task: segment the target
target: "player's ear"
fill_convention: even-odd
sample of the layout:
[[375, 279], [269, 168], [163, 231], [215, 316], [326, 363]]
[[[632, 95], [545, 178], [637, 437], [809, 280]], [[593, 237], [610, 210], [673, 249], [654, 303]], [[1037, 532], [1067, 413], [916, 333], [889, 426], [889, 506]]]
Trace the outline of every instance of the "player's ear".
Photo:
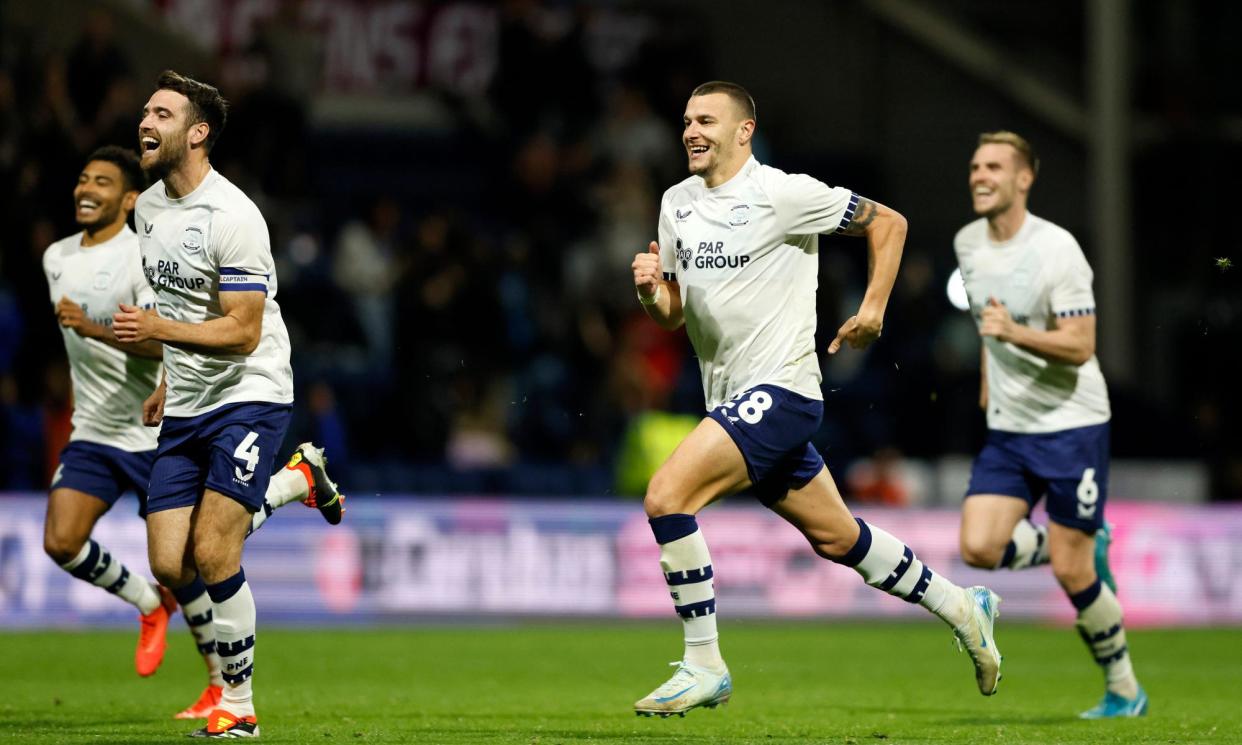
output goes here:
[[211, 127], [205, 122], [198, 122], [190, 127], [189, 136], [189, 143], [192, 147], [202, 145], [207, 138]]
[[755, 131], [756, 123], [754, 119], [744, 119], [739, 126], [738, 135], [738, 145], [747, 145], [751, 140]]
[[127, 213], [132, 213], [135, 207], [137, 198], [139, 197], [139, 192], [136, 190], [130, 190], [125, 193], [122, 200], [122, 210]]
[[1035, 178], [1034, 172], [1029, 168], [1024, 167], [1019, 170], [1016, 177], [1016, 183], [1019, 189], [1023, 192], [1029, 191]]

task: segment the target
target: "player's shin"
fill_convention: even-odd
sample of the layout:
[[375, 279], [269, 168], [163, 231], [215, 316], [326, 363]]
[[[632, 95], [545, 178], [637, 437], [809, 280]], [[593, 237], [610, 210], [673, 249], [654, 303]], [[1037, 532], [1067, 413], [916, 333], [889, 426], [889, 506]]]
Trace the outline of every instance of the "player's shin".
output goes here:
[[1124, 628], [1122, 607], [1112, 590], [1097, 579], [1090, 587], [1069, 597], [1078, 612], [1076, 627], [1088, 646], [1096, 662], [1105, 672], [1108, 690], [1127, 699], [1133, 699], [1138, 693], [1139, 687], [1130, 661]]
[[254, 715], [251, 688], [251, 678], [253, 670], [255, 638], [256, 612], [254, 601], [243, 571], [239, 569], [238, 573], [219, 583], [206, 585], [212, 601], [217, 653], [220, 659], [224, 686], [220, 707], [236, 717]]
[[715, 670], [723, 668], [724, 664], [719, 651], [712, 563], [707, 545], [694, 516], [686, 514], [673, 514], [651, 518], [649, 522], [661, 551], [660, 562], [675, 609], [682, 618], [685, 642], [684, 660], [691, 664]]
[[866, 583], [912, 603], [918, 603], [951, 625], [957, 627], [966, 619], [969, 609], [963, 601], [963, 594], [960, 588], [922, 563], [907, 545], [882, 529], [865, 523], [862, 519], [856, 518], [860, 531], [858, 540], [845, 556], [835, 559], [836, 563], [851, 567], [861, 575]]
[[216, 652], [212, 601], [205, 584], [199, 575], [195, 575], [194, 582], [173, 591], [182, 609], [184, 618], [207, 668], [210, 680], [209, 685], [222, 686], [223, 682], [219, 657]]
[[1027, 519], [1022, 519], [1016, 525], [998, 568], [1023, 569], [1049, 563], [1050, 558], [1047, 526], [1034, 523]]
[[161, 605], [161, 600], [154, 586], [146, 578], [133, 573], [118, 560], [113, 558], [108, 550], [93, 540], [88, 540], [74, 558], [61, 566], [73, 576], [96, 585], [121, 598], [138, 608], [141, 614], [148, 615]]

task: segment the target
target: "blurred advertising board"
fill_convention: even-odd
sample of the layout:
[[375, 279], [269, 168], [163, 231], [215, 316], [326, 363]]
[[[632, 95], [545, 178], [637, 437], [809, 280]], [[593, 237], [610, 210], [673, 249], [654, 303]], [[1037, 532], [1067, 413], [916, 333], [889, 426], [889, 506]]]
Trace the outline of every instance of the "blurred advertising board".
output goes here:
[[[336, 624], [517, 617], [568, 617], [671, 618], [672, 612], [658, 563], [658, 552], [639, 503], [593, 500], [351, 498], [345, 523], [334, 528], [298, 504], [281, 510], [247, 543], [244, 565], [264, 622]], [[1108, 506], [1115, 537], [1111, 559], [1129, 625], [1242, 624], [1242, 506], [1198, 506], [1121, 503]], [[842, 618], [918, 618], [923, 611], [864, 585], [854, 572], [814, 557], [799, 533], [769, 512], [740, 498], [706, 510], [699, 518], [714, 557], [719, 609], [723, 617]], [[0, 626], [30, 628], [133, 623], [134, 609], [99, 589], [67, 576], [42, 552], [43, 496], [2, 494], [0, 516]], [[1005, 618], [1070, 622], [1074, 613], [1046, 566], [1022, 572], [983, 572], [965, 567], [957, 557], [958, 514], [950, 509], [859, 509], [856, 514], [904, 539], [934, 569], [963, 584], [989, 584], [1003, 597]], [[145, 528], [127, 496], [98, 525], [94, 537], [134, 570], [146, 573]]]

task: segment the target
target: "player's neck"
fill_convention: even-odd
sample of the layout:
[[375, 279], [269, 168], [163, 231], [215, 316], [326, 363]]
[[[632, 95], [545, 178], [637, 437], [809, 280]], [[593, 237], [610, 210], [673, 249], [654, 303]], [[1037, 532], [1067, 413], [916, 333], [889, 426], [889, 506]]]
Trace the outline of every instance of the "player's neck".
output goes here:
[[167, 175], [163, 179], [167, 196], [172, 199], [179, 199], [191, 193], [198, 187], [211, 171], [210, 163], [205, 157], [198, 160], [187, 158], [185, 163]]
[[101, 244], [110, 240], [118, 234], [126, 225], [126, 217], [95, 230], [89, 227], [84, 229], [81, 244], [82, 247], [89, 247]]
[[728, 182], [737, 175], [750, 158], [750, 151], [744, 151], [738, 153], [735, 159], [727, 163], [723, 162], [703, 179], [707, 188], [716, 188]]
[[997, 243], [1003, 243], [1013, 238], [1021, 228], [1025, 220], [1027, 212], [1024, 204], [1020, 206], [1015, 204], [1003, 213], [988, 217], [988, 233], [991, 240]]

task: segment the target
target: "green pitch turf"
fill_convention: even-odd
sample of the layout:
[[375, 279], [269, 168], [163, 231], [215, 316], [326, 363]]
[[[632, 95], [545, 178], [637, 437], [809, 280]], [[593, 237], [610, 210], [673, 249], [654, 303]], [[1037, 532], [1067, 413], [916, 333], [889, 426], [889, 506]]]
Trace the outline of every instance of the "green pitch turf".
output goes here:
[[[1151, 714], [1142, 720], [1078, 722], [1077, 712], [1095, 703], [1102, 690], [1101, 678], [1072, 629], [1000, 625], [997, 640], [1006, 656], [999, 694], [989, 699], [978, 695], [968, 657], [952, 648], [950, 632], [938, 623], [904, 624], [722, 623], [723, 643], [736, 682], [730, 706], [663, 720], [634, 717], [630, 705], [672, 672], [664, 664], [680, 655], [680, 630], [675, 622], [646, 625], [558, 624], [446, 629], [296, 630], [260, 629], [256, 685], [263, 741], [275, 743], [711, 743], [831, 743], [865, 745], [1008, 743], [1242, 743], [1242, 630], [1142, 631], [1129, 635], [1137, 670], [1151, 698]], [[172, 721], [170, 714], [191, 702], [205, 681], [189, 635], [177, 624], [164, 666], [152, 679], [137, 679], [132, 670], [133, 634], [120, 632], [0, 634], [0, 743], [179, 743], [193, 723]]]

